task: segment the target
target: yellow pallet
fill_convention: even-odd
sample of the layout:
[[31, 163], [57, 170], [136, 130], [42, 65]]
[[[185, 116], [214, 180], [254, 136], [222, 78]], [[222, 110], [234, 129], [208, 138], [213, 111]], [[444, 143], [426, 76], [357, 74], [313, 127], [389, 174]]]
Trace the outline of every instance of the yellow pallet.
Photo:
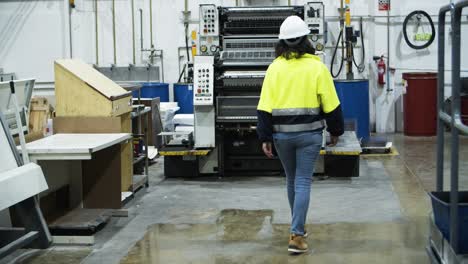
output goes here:
[[161, 151], [158, 153], [162, 156], [205, 156], [209, 154], [210, 150], [185, 150], [183, 151]]
[[[161, 151], [158, 153], [162, 156], [205, 156], [209, 154], [210, 150], [185, 150], [183, 151]], [[361, 154], [360, 152], [351, 152], [331, 151], [321, 150], [319, 155], [332, 155], [353, 156], [357, 156]]]
[[320, 155], [332, 155], [349, 156], [357, 156], [361, 155], [361, 152], [357, 151], [333, 151], [321, 150], [320, 153]]

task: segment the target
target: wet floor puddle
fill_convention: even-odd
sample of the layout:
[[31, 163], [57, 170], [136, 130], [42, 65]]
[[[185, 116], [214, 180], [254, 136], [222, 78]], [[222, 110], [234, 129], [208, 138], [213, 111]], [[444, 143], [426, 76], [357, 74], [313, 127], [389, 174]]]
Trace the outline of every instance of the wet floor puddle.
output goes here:
[[243, 210], [229, 209], [221, 212], [215, 224], [157, 224], [150, 227], [144, 238], [135, 245], [121, 262], [122, 264], [137, 263], [244, 263], [427, 263], [428, 259], [424, 250], [427, 236], [427, 219], [423, 217], [405, 221], [382, 223], [352, 223], [318, 224], [307, 225], [307, 229], [310, 234], [309, 245], [313, 248], [313, 252], [307, 254], [292, 256], [287, 253], [288, 225], [273, 223], [274, 213], [270, 210]]
[[80, 264], [91, 252], [90, 248], [84, 247], [86, 248], [52, 248], [48, 250], [43, 250], [36, 252], [29, 252], [18, 256], [15, 264], [45, 264], [43, 263], [52, 264]]

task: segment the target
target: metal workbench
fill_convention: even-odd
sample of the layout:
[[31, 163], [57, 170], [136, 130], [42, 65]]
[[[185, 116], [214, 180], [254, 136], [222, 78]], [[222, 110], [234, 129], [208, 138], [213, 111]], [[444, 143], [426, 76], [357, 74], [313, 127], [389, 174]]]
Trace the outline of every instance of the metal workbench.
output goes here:
[[[68, 185], [68, 199], [67, 208], [59, 208], [67, 210], [65, 215], [49, 223], [49, 227], [55, 240], [60, 241], [79, 235], [91, 235], [98, 230], [97, 226], [103, 226], [110, 218], [109, 214], [114, 209], [120, 209], [122, 205], [122, 197], [126, 194], [121, 192], [120, 159], [120, 144], [132, 139], [132, 135], [128, 133], [78, 134], [62, 134], [58, 133], [26, 144], [30, 159], [43, 167], [46, 179], [49, 184], [49, 191], [54, 192]], [[70, 168], [62, 174], [58, 173], [63, 166]], [[41, 196], [47, 195], [46, 191]]]
[[[133, 137], [128, 133], [104, 133], [102, 134], [57, 134], [28, 143], [26, 146], [31, 161], [38, 163], [41, 161], [91, 161], [95, 153], [106, 150], [131, 139]], [[72, 189], [72, 194], [70, 192], [71, 204], [80, 204], [83, 208], [82, 199], [82, 189], [77, 187]], [[46, 178], [48, 181], [50, 190], [56, 190], [63, 186], [55, 186], [57, 185], [63, 185], [64, 181], [61, 179], [58, 184], [55, 179], [50, 179], [46, 173]], [[68, 185], [72, 183], [77, 184], [76, 179], [69, 179]], [[65, 179], [67, 175], [62, 175]], [[113, 208], [111, 207], [102, 207], [105, 208]], [[121, 195], [119, 189], [119, 196]], [[97, 192], [99, 190], [95, 188]]]
[[92, 153], [94, 153], [109, 147], [131, 139], [131, 134], [125, 133], [108, 133], [104, 134], [57, 134], [31, 142], [26, 145], [31, 161], [46, 160], [90, 160], [92, 157]]

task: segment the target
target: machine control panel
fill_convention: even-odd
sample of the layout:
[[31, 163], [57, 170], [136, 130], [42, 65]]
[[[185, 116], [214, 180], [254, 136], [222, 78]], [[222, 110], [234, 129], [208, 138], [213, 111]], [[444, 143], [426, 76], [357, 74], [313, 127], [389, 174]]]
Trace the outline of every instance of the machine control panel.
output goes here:
[[219, 34], [218, 12], [218, 11], [215, 5], [200, 5], [200, 15], [199, 19], [200, 23], [200, 35], [203, 36], [218, 36]]
[[315, 46], [318, 51], [322, 51], [324, 47], [325, 21], [325, 10], [323, 2], [318, 1], [316, 2], [308, 2], [304, 7], [304, 20], [308, 26], [311, 31], [310, 39], [311, 39]]
[[194, 66], [194, 103], [193, 101], [194, 106], [213, 105], [214, 81], [214, 65], [213, 67], [214, 60], [214, 56], [196, 56]]
[[202, 55], [213, 55], [219, 51], [219, 27], [218, 10], [216, 6], [211, 4], [200, 4], [199, 25], [199, 53]]

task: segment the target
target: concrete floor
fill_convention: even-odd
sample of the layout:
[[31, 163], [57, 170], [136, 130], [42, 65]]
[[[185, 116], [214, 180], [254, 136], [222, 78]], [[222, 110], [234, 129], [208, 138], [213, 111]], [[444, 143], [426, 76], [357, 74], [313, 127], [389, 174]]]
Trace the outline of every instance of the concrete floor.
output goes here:
[[[106, 263], [429, 263], [424, 248], [427, 240], [428, 218], [431, 209], [426, 190], [433, 190], [435, 181], [435, 138], [409, 138], [397, 135], [394, 140], [400, 155], [391, 157], [363, 157], [361, 164], [361, 177], [350, 180], [338, 180], [314, 181], [312, 191], [312, 197], [307, 228], [310, 234], [309, 243], [313, 251], [305, 255], [291, 256], [286, 252], [290, 216], [284, 185], [284, 177], [258, 177], [186, 180], [180, 179], [163, 179], [161, 161], [151, 167], [151, 187], [140, 192], [128, 206], [130, 214], [129, 218], [114, 218], [106, 228], [97, 234], [95, 246], [89, 247], [54, 247], [45, 251], [20, 251], [0, 263], [8, 263], [15, 258], [22, 259], [17, 263], [83, 263], [87, 264]], [[467, 175], [468, 163], [468, 138], [461, 140], [460, 166], [462, 175]], [[460, 182], [462, 188], [468, 189], [468, 180], [466, 176]]]

